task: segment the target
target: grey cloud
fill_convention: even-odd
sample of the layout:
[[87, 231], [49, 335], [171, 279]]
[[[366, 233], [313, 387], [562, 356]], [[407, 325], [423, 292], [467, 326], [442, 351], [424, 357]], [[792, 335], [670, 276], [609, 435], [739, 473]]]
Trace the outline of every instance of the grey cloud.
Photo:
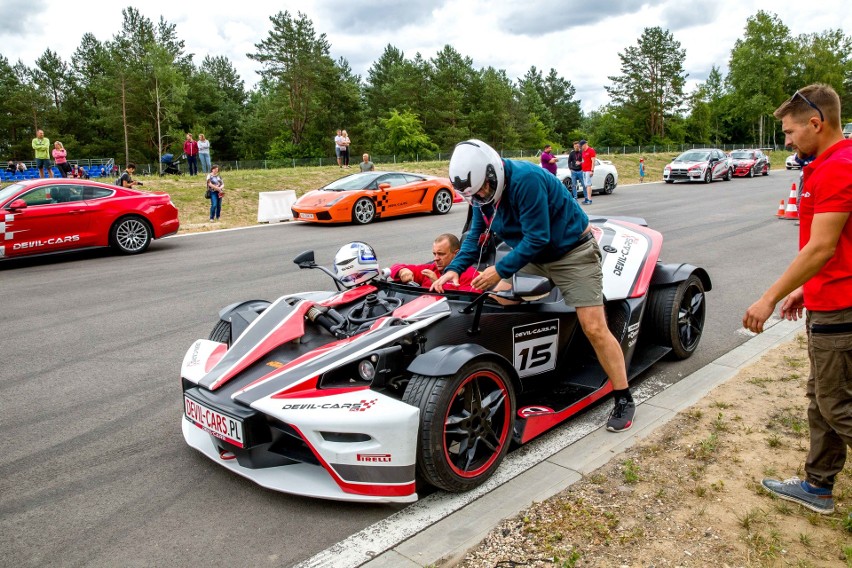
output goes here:
[[416, 25], [431, 17], [432, 12], [445, 4], [448, 0], [416, 0], [412, 2], [400, 3], [393, 0], [363, 0], [355, 2], [331, 2], [323, 3], [325, 12], [324, 17], [330, 22], [334, 29], [354, 35], [372, 35], [402, 28], [411, 25]]
[[605, 7], [601, 7], [600, 2], [591, 2], [587, 0], [573, 0], [566, 2], [556, 2], [548, 4], [526, 4], [511, 11], [501, 18], [500, 26], [502, 30], [514, 35], [523, 35], [538, 36], [542, 34], [579, 27], [591, 26], [613, 17], [638, 12], [645, 6], [654, 6], [662, 3], [666, 0], [650, 0], [643, 2], [632, 0], [612, 0], [605, 3]]
[[4, 22], [0, 29], [0, 38], [7, 36], [26, 36], [32, 29], [32, 24], [37, 17], [50, 17], [34, 9], [32, 3], [27, 0], [3, 0], [0, 3], [0, 22]]
[[673, 31], [681, 30], [696, 26], [702, 26], [711, 23], [717, 19], [721, 12], [718, 1], [712, 0], [693, 0], [690, 2], [684, 2], [680, 1], [670, 2], [662, 12], [662, 20], [659, 25], [664, 28]]

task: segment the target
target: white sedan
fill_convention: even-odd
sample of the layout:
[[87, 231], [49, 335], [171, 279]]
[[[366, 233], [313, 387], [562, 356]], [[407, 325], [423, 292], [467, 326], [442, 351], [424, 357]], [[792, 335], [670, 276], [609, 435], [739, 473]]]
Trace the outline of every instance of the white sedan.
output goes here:
[[[611, 161], [595, 158], [595, 165], [592, 180], [592, 194], [612, 194], [618, 183], [618, 173], [616, 167]], [[570, 191], [571, 183], [571, 172], [568, 166], [568, 155], [556, 155], [557, 161], [557, 171], [556, 175]], [[578, 189], [578, 196], [583, 196], [583, 190], [581, 185]]]
[[801, 169], [801, 165], [796, 159], [797, 154], [793, 153], [787, 158], [785, 162], [785, 166], [787, 170], [796, 169]]

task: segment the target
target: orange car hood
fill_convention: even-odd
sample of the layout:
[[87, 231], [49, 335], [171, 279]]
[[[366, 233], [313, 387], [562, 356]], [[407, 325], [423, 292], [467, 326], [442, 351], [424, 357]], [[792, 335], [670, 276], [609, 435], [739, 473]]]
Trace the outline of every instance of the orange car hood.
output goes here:
[[296, 204], [297, 206], [310, 207], [319, 207], [326, 206], [327, 203], [357, 192], [351, 191], [333, 191], [313, 190], [300, 197]]

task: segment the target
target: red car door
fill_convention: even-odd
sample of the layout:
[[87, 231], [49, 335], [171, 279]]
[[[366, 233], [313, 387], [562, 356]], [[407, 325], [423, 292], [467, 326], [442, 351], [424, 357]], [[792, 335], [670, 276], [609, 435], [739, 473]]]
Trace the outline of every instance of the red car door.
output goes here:
[[[93, 238], [88, 228], [91, 223], [88, 213], [91, 209], [82, 199], [82, 187], [67, 184], [42, 185], [24, 191], [7, 202], [3, 210], [5, 230], [2, 255], [8, 257], [13, 257], [54, 252], [93, 245]], [[12, 207], [19, 203], [22, 207]]]

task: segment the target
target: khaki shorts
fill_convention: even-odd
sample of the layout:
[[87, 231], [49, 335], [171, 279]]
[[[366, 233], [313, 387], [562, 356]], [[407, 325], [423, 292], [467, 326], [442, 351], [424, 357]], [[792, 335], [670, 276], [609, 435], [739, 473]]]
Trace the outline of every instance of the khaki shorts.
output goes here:
[[548, 263], [531, 263], [522, 268], [521, 272], [550, 278], [560, 290], [566, 305], [576, 307], [587, 307], [603, 305], [602, 282], [602, 257], [598, 244], [594, 238], [574, 249], [558, 260]]

